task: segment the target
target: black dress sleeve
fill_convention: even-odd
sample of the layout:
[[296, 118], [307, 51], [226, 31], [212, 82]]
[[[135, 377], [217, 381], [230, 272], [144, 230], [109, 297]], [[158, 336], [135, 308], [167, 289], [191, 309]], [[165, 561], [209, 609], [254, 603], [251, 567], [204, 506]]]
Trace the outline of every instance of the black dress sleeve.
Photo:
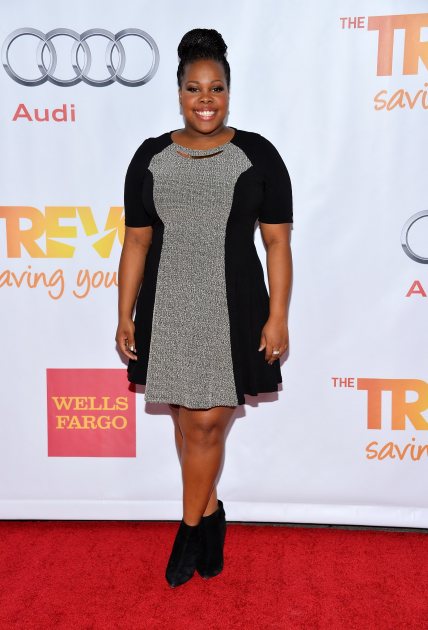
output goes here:
[[288, 170], [281, 156], [275, 146], [268, 140], [260, 135], [260, 162], [263, 175], [264, 195], [263, 202], [260, 208], [258, 219], [260, 223], [293, 223], [293, 208], [292, 189], [291, 182]]
[[143, 227], [153, 225], [154, 217], [149, 213], [145, 207], [143, 200], [143, 184], [148, 172], [148, 166], [152, 155], [149, 139], [145, 139], [136, 151], [130, 162], [125, 176], [124, 193], [124, 205], [125, 225], [129, 227]]

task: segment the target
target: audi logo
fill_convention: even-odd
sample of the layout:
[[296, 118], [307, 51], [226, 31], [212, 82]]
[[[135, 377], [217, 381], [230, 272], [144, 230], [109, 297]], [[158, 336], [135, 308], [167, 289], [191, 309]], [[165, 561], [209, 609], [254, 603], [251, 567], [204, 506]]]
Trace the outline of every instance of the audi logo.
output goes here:
[[[143, 30], [132, 28], [122, 30], [115, 34], [103, 29], [90, 29], [81, 34], [66, 28], [60, 28], [54, 29], [45, 34], [37, 29], [29, 28], [22, 28], [14, 31], [7, 37], [2, 46], [2, 59], [3, 67], [11, 78], [19, 84], [32, 87], [40, 85], [48, 81], [56, 85], [63, 87], [73, 86], [82, 81], [89, 85], [96, 87], [102, 87], [117, 82], [125, 86], [134, 87], [142, 86], [153, 78], [159, 65], [159, 50], [153, 38]], [[37, 48], [36, 59], [41, 75], [34, 79], [26, 78], [20, 75], [13, 69], [9, 58], [10, 48], [13, 42], [19, 38], [28, 36], [35, 37], [40, 40]], [[151, 66], [144, 76], [136, 79], [127, 79], [122, 76], [126, 61], [126, 56], [122, 41], [126, 36], [135, 36], [141, 38], [149, 47], [151, 54]], [[71, 37], [74, 41], [71, 53], [71, 62], [75, 75], [70, 79], [61, 79], [54, 76], [57, 63], [57, 53], [52, 40], [60, 36]], [[108, 40], [105, 56], [105, 62], [110, 76], [103, 79], [96, 79], [89, 76], [92, 61], [90, 48], [87, 40], [94, 36], [101, 36]], [[44, 61], [44, 54], [46, 47], [49, 52], [50, 60], [47, 68]], [[117, 52], [119, 60], [115, 69], [113, 62], [113, 52], [114, 48]], [[78, 54], [82, 49], [84, 61], [79, 65]]]
[[424, 264], [428, 264], [428, 258], [419, 255], [414, 252], [411, 248], [408, 241], [408, 234], [410, 229], [415, 222], [423, 218], [428, 218], [428, 210], [423, 210], [411, 216], [405, 223], [402, 229], [401, 236], [401, 241], [402, 247], [407, 256], [416, 262]]

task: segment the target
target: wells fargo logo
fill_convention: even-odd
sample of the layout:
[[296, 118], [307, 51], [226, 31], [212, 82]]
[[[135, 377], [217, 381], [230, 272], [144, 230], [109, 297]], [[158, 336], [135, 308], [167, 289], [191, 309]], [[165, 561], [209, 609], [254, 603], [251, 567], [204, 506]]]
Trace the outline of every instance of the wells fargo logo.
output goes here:
[[[333, 388], [353, 388], [366, 392], [367, 400], [367, 407], [366, 426], [369, 431], [397, 431], [397, 435], [408, 430], [415, 431], [428, 431], [428, 420], [423, 415], [428, 409], [428, 383], [419, 379], [338, 378], [333, 376]], [[428, 456], [428, 444], [417, 444], [417, 437], [412, 436], [410, 442], [399, 444], [390, 440], [381, 444], [378, 439], [370, 441], [366, 447], [366, 457], [370, 460], [378, 460], [391, 459], [417, 461]], [[388, 394], [388, 404], [384, 401]]]
[[[403, 75], [417, 75], [428, 70], [428, 40], [422, 40], [422, 29], [426, 30], [428, 26], [428, 13], [397, 15], [345, 17], [340, 18], [341, 28], [350, 30], [361, 29], [377, 32], [377, 53], [376, 74], [380, 77], [392, 76], [394, 72]], [[379, 110], [385, 110], [389, 111], [398, 108], [405, 108], [412, 109], [417, 108], [428, 110], [428, 83], [426, 82], [415, 92], [410, 92], [404, 88], [398, 86], [392, 93], [385, 89], [378, 91], [374, 97], [374, 109]], [[397, 32], [403, 35], [404, 44], [400, 47], [397, 42]]]
[[72, 457], [136, 457], [136, 423], [135, 388], [127, 381], [126, 370], [120, 369], [47, 369], [47, 409], [48, 431], [48, 456]]

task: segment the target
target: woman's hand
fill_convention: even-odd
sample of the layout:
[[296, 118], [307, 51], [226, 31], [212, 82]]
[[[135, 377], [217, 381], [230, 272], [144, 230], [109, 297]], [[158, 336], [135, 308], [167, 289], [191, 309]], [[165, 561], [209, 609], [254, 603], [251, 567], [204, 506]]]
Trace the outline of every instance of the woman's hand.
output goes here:
[[125, 319], [119, 319], [119, 323], [118, 325], [115, 339], [118, 345], [121, 352], [129, 358], [133, 360], [137, 360], [136, 350], [135, 345], [135, 327], [134, 323], [130, 317]]
[[[265, 354], [265, 359], [270, 365], [283, 354], [288, 347], [289, 343], [288, 326], [285, 320], [269, 317], [261, 332], [259, 351], [266, 349]], [[274, 349], [279, 352], [274, 353]]]

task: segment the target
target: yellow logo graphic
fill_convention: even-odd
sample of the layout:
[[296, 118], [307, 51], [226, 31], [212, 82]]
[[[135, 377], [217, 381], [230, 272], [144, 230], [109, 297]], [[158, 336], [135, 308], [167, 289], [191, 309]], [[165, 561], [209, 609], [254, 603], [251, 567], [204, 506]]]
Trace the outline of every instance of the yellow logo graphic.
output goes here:
[[[428, 41], [421, 41], [421, 29], [428, 27], [428, 13], [421, 14], [411, 14], [384, 16], [373, 16], [368, 18], [368, 30], [378, 31], [377, 76], [391, 76], [393, 72], [393, 67], [396, 31], [404, 31], [404, 47], [401, 71], [403, 75], [417, 75], [422, 65], [428, 70]], [[418, 105], [424, 110], [428, 109], [428, 83], [424, 83], [423, 88], [418, 89], [414, 94], [403, 88], [397, 89], [390, 95], [386, 89], [379, 91], [374, 98], [376, 110], [392, 110], [397, 108], [404, 109], [413, 109]]]
[[[367, 392], [367, 411], [366, 426], [369, 431], [395, 431], [402, 433], [409, 429], [413, 431], [428, 431], [428, 421], [423, 414], [428, 411], [428, 383], [420, 379], [394, 379], [372, 378], [332, 377], [333, 387], [337, 389], [348, 389], [352, 388]], [[370, 460], [378, 460], [391, 459], [417, 461], [428, 456], [428, 444], [417, 444], [414, 436], [405, 445], [389, 441], [383, 444], [376, 440], [371, 441], [366, 447], [366, 458]], [[390, 398], [390, 402], [385, 400], [386, 396]]]
[[[381, 77], [389, 77], [395, 72], [405, 76], [417, 75], [428, 70], [428, 41], [422, 39], [428, 26], [428, 13], [411, 14], [374, 16], [343, 17], [339, 18], [342, 30], [372, 31], [377, 37], [377, 47], [376, 76]], [[426, 82], [415, 91], [413, 91], [400, 87], [391, 93], [386, 89], [379, 90], [373, 98], [375, 110], [391, 111], [397, 108], [412, 110], [416, 108], [428, 110], [428, 82]], [[402, 59], [398, 57], [402, 53]]]
[[[38, 209], [30, 206], [0, 206], [0, 218], [5, 219], [6, 235], [6, 255], [10, 258], [20, 258], [24, 250], [32, 258], [73, 258], [77, 247], [71, 244], [65, 243], [56, 239], [78, 239], [78, 225], [87, 237], [99, 236], [92, 244], [93, 249], [103, 258], [110, 257], [116, 238], [123, 246], [124, 234], [124, 220], [123, 207], [111, 207], [101, 233], [96, 223], [91, 208], [86, 206], [46, 206], [44, 213]], [[62, 219], [74, 221], [74, 225], [60, 225]]]
[[[418, 379], [381, 379], [361, 378], [357, 380], [357, 390], [367, 390], [367, 429], [382, 429], [382, 392], [392, 392], [390, 427], [393, 430], [405, 430], [407, 419], [416, 430], [428, 430], [428, 421], [424, 419], [422, 412], [428, 410], [428, 383]], [[406, 399], [406, 394], [411, 391], [417, 393], [417, 399], [411, 402]]]
[[372, 16], [368, 18], [368, 30], [374, 30], [378, 31], [378, 42], [377, 75], [382, 76], [392, 75], [395, 35], [395, 30], [404, 30], [404, 47], [402, 71], [404, 75], [418, 74], [419, 59], [420, 59], [428, 70], [428, 41], [421, 42], [421, 29], [428, 26], [428, 13], [412, 14], [377, 16]]

